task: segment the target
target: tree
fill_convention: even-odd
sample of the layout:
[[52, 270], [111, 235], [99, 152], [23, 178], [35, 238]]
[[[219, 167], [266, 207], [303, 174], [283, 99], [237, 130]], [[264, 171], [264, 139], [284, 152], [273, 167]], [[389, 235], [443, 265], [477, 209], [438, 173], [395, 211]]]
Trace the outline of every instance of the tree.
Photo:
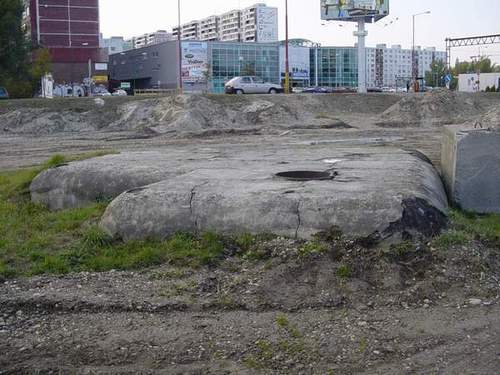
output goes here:
[[22, 0], [0, 0], [0, 84], [5, 84], [17, 81], [23, 81], [28, 78], [29, 50], [22, 24], [24, 7]]
[[445, 86], [444, 85], [443, 79], [446, 73], [446, 67], [445, 63], [441, 60], [434, 60], [430, 66], [431, 70], [425, 73], [426, 86], [439, 87]]
[[34, 88], [38, 89], [40, 85], [41, 78], [51, 71], [51, 66], [52, 58], [50, 53], [48, 49], [44, 48], [33, 51], [33, 62], [30, 68], [30, 73], [33, 83]]

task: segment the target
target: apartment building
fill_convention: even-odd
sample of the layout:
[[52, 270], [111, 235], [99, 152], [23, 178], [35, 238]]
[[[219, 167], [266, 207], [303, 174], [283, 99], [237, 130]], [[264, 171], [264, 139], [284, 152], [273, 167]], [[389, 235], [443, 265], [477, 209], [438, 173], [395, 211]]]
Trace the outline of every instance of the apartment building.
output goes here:
[[165, 30], [159, 30], [155, 32], [149, 33], [134, 37], [130, 40], [132, 45], [132, 48], [136, 49], [151, 45], [153, 45], [166, 42], [166, 41], [173, 40], [173, 35]]
[[[192, 21], [185, 24], [181, 25], [181, 39], [186, 40], [213, 41], [244, 42], [260, 42], [265, 43], [278, 41], [278, 8], [269, 7], [262, 3], [240, 10], [232, 10], [220, 15], [215, 15], [199, 20]], [[172, 33], [174, 38], [178, 38], [178, 27], [175, 27]]]
[[[404, 86], [407, 82], [411, 80], [413, 68], [412, 67], [412, 49], [403, 49], [400, 44], [389, 47], [385, 44], [379, 44], [374, 48], [368, 47], [366, 51], [367, 65], [367, 82], [370, 87], [385, 87]], [[415, 58], [419, 77], [424, 77], [426, 72], [430, 71], [431, 63], [436, 60], [446, 61], [446, 52], [442, 51], [437, 51], [435, 47], [422, 48], [418, 45], [415, 49]]]

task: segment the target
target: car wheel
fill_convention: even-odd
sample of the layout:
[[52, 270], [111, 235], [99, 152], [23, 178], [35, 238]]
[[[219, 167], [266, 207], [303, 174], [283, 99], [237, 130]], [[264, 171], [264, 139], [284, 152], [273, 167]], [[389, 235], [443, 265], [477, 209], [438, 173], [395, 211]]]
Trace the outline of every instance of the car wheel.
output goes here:
[[269, 91], [270, 94], [277, 94], [277, 90], [273, 88], [272, 87]]
[[244, 94], [243, 90], [239, 89], [236, 89], [235, 92], [236, 95], [240, 95]]

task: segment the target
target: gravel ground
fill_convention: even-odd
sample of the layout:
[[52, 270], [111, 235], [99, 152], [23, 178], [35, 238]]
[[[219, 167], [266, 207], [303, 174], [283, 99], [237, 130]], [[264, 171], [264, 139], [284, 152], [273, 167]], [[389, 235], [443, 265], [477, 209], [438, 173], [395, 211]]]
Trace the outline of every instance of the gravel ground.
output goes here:
[[[197, 269], [176, 268], [167, 266], [136, 272], [83, 273], [60, 277], [48, 276], [6, 281], [0, 287], [0, 373], [72, 373], [223, 374], [497, 374], [500, 362], [499, 252], [479, 244], [440, 251], [422, 244], [403, 254], [381, 249], [367, 249], [351, 242], [344, 243], [340, 249], [335, 243], [325, 255], [298, 256], [299, 242], [278, 238], [262, 244], [267, 256], [260, 260], [249, 260], [239, 255], [227, 256], [219, 265]], [[350, 267], [351, 277], [345, 277], [338, 271], [342, 265]]]

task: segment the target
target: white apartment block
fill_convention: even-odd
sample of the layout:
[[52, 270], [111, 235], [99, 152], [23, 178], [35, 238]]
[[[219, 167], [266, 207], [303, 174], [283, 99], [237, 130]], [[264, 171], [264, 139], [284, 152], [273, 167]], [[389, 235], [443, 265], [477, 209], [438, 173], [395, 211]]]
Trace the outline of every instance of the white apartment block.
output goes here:
[[[278, 42], [278, 9], [260, 3], [241, 10], [234, 10], [218, 15], [208, 17], [198, 21], [194, 21], [181, 25], [181, 39], [186, 40], [217, 41], [250, 42]], [[174, 38], [178, 38], [178, 27], [175, 27], [172, 34]]]
[[[394, 45], [390, 48], [384, 44], [380, 44], [373, 48], [368, 47], [366, 51], [367, 67], [367, 83], [369, 87], [391, 87], [405, 85], [407, 81], [411, 80], [412, 74], [412, 49], [402, 49], [401, 45]], [[436, 48], [432, 47], [422, 49], [419, 45], [416, 49], [416, 56], [418, 68], [418, 77], [424, 77], [426, 72], [431, 70], [430, 65], [435, 60], [441, 60], [446, 62], [446, 52], [436, 51]]]
[[141, 35], [136, 37], [134, 37], [130, 40], [134, 49], [136, 49], [151, 45], [162, 43], [173, 39], [172, 34], [164, 30], [158, 30], [158, 31]]

